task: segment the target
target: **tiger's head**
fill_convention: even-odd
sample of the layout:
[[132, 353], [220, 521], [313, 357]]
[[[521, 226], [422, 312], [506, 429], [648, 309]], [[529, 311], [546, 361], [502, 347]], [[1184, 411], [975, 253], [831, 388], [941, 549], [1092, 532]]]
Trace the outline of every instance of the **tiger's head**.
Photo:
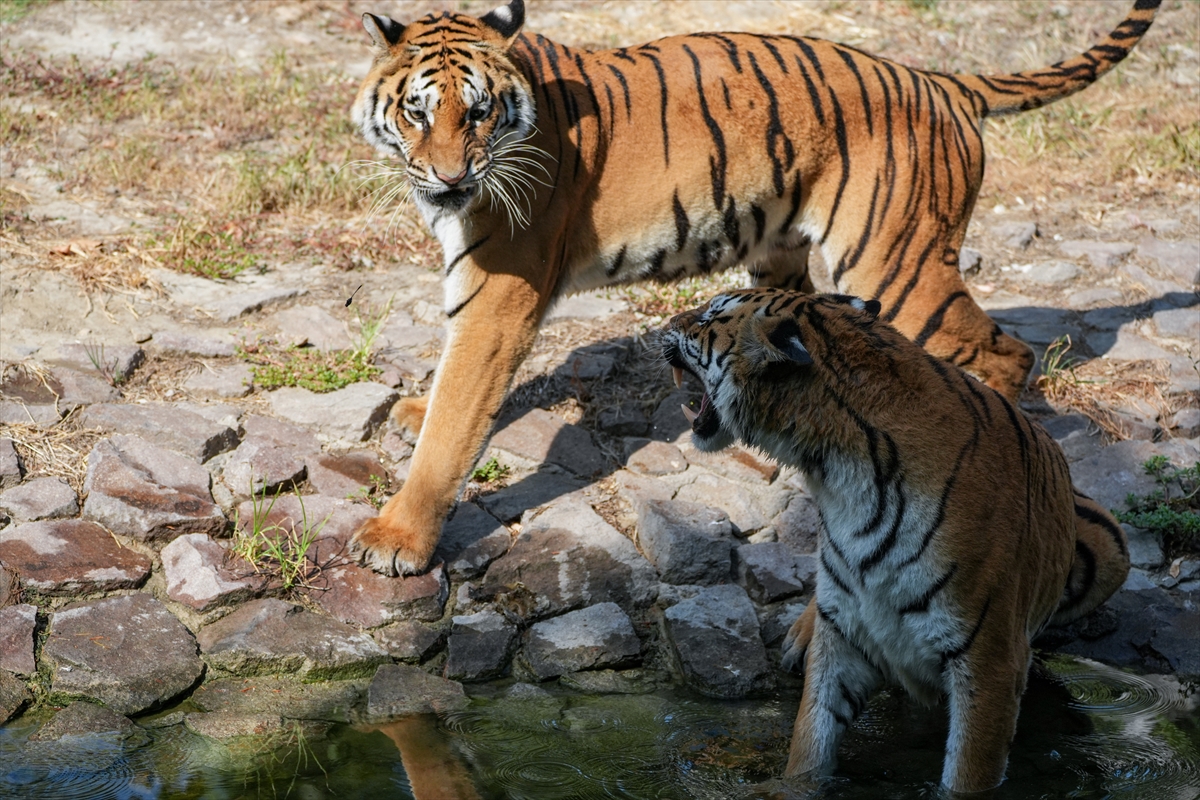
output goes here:
[[519, 193], [513, 174], [522, 172], [521, 144], [532, 132], [536, 114], [531, 86], [509, 54], [524, 22], [524, 0], [512, 0], [478, 19], [457, 13], [430, 14], [408, 25], [368, 13], [363, 15], [363, 25], [373, 42], [374, 62], [357, 95], [351, 116], [364, 138], [382, 154], [401, 158], [404, 163], [404, 174], [418, 202], [433, 211], [465, 212], [488, 190], [505, 206]]
[[810, 449], [831, 432], [823, 428], [838, 417], [829, 411], [839, 403], [830, 400], [851, 383], [860, 392], [871, 392], [869, 370], [879, 367], [882, 353], [904, 338], [876, 319], [881, 304], [843, 295], [811, 295], [773, 289], [750, 289], [717, 295], [705, 306], [673, 317], [661, 334], [662, 353], [673, 372], [676, 385], [681, 385], [683, 373], [689, 373], [705, 387], [698, 412], [683, 408], [692, 426], [692, 442], [697, 449], [712, 453], [739, 440], [758, 447], [785, 463], [802, 464], [811, 460]]

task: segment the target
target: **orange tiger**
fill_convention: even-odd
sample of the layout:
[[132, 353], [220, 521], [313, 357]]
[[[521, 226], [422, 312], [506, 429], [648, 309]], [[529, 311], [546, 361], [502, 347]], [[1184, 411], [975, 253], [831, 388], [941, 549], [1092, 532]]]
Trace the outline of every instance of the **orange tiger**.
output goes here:
[[374, 44], [374, 61], [353, 105], [353, 118], [367, 142], [401, 160], [417, 206], [443, 248], [448, 339], [429, 396], [402, 400], [392, 412], [398, 423], [420, 434], [406, 484], [355, 536], [362, 561], [387, 574], [420, 572], [429, 563], [447, 513], [483, 447], [517, 367], [528, 352], [549, 305], [570, 292], [647, 279], [670, 280], [747, 263], [759, 285], [812, 290], [806, 263], [811, 244], [820, 247], [838, 288], [881, 302], [885, 320], [936, 355], [964, 368], [1013, 400], [1022, 391], [1033, 362], [1029, 347], [1003, 333], [970, 297], [958, 273], [958, 255], [983, 174], [982, 120], [989, 116], [1034, 108], [1084, 88], [1119, 62], [1148, 29], [1160, 0], [1140, 0], [1108, 38], [1081, 55], [1036, 71], [994, 76], [955, 75], [912, 69], [840, 44], [797, 36], [712, 33], [670, 37], [638, 46], [591, 52], [522, 34], [524, 3], [514, 0], [479, 18], [446, 11], [406, 25], [367, 13], [362, 20]]
[[809, 295], [772, 289], [753, 289], [715, 296], [706, 307], [675, 316], [663, 332], [662, 353], [679, 380], [686, 371], [704, 385], [699, 414], [691, 414], [693, 445], [708, 452], [740, 440], [803, 472], [821, 517], [816, 594], [785, 640], [785, 667], [805, 659], [805, 683], [785, 773], [790, 776], [831, 771], [840, 739], [881, 682], [895, 682], [926, 703], [947, 694], [951, 725], [941, 783], [955, 792], [989, 790], [1002, 780], [1031, 658], [1030, 642], [1045, 625], [1069, 623], [1101, 604], [1125, 581], [1130, 565], [1124, 533], [1112, 516], [1072, 487], [1066, 458], [1055, 441], [1000, 394], [922, 349], [879, 318], [880, 303], [839, 295]]

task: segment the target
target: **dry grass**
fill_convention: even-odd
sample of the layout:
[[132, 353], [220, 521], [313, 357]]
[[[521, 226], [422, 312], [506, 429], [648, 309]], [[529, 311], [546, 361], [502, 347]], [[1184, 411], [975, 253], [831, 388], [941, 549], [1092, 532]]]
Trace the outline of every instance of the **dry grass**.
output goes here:
[[59, 424], [49, 428], [31, 424], [10, 424], [4, 426], [4, 435], [12, 440], [25, 466], [26, 474], [38, 477], [58, 477], [63, 479], [81, 496], [87, 469], [87, 457], [94, 445], [106, 435], [102, 431], [81, 427], [73, 413], [69, 413]]

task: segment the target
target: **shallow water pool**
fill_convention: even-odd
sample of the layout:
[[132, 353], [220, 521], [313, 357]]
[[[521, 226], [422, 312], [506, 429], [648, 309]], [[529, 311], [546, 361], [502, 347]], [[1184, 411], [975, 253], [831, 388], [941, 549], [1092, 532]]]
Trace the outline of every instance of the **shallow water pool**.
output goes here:
[[[782, 771], [798, 697], [720, 703], [675, 691], [641, 695], [508, 697], [476, 698], [467, 709], [442, 717], [417, 717], [376, 726], [297, 726], [271, 737], [224, 744], [195, 735], [179, 724], [156, 726], [125, 740], [84, 735], [53, 742], [28, 741], [36, 724], [14, 724], [0, 730], [0, 798], [415, 798], [526, 798], [533, 800], [601, 798], [740, 798], [797, 796], [774, 777]], [[995, 798], [1194, 800], [1200, 795], [1200, 727], [1197, 686], [1158, 676], [1137, 676], [1088, 662], [1056, 657], [1048, 666], [1052, 679], [1030, 679], [1006, 782]], [[879, 694], [842, 743], [838, 773], [824, 785], [820, 797], [841, 800], [936, 797], [946, 730], [944, 711], [923, 709], [894, 691]]]

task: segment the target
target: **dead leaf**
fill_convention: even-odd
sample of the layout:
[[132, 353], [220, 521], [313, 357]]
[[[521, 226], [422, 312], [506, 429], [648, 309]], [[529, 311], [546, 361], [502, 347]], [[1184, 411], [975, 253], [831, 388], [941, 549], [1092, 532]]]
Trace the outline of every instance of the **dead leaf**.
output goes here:
[[1181, 556], [1173, 560], [1168, 570], [1168, 573], [1171, 578], [1178, 578], [1181, 571], [1181, 562], [1185, 559]]
[[99, 249], [102, 243], [100, 241], [87, 239], [77, 239], [51, 248], [49, 252], [53, 255], [72, 256], [86, 256]]

